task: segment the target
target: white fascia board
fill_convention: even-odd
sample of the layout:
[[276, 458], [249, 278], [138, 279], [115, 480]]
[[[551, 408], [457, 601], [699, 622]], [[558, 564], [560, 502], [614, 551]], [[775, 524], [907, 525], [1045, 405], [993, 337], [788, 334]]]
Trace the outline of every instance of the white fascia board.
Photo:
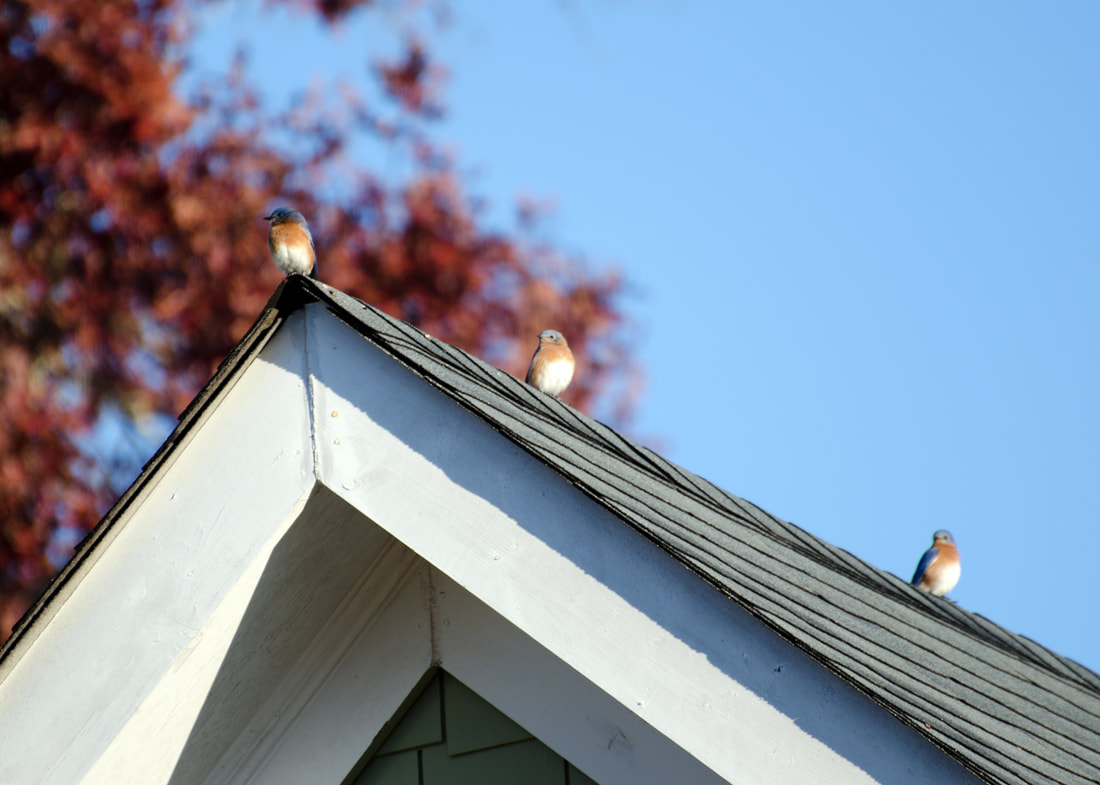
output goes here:
[[[422, 380], [317, 305], [307, 306], [310, 366], [315, 376], [316, 431], [319, 475], [323, 483], [466, 590], [726, 780], [743, 785], [789, 783], [975, 783], [976, 779], [934, 746], [785, 641], [560, 477], [551, 469]], [[469, 686], [518, 720], [523, 721], [489, 679]]]
[[[400, 544], [388, 558], [415, 568], [406, 572], [388, 571], [393, 587], [387, 602], [376, 609], [364, 609], [372, 590], [358, 587], [350, 595], [353, 599], [330, 620], [313, 650], [295, 667], [302, 674], [322, 674], [318, 682], [296, 696], [293, 676], [273, 697], [204, 785], [287, 785], [346, 782], [369, 758], [363, 757], [384, 738], [387, 725], [433, 665], [439, 664], [466, 684], [490, 684], [492, 695], [504, 698], [495, 705], [562, 756], [605, 785], [664, 785], [671, 782], [698, 785], [720, 785], [722, 779], [498, 614]], [[350, 634], [353, 640], [349, 647], [340, 641]], [[362, 527], [378, 528], [361, 518]]]
[[721, 785], [725, 780], [630, 708], [621, 703], [461, 587], [433, 569], [434, 627], [438, 658], [445, 669], [587, 775], [603, 785], [668, 785]]
[[[120, 516], [35, 622], [37, 629], [12, 651], [0, 687], [0, 781], [8, 785], [70, 784], [79, 782], [127, 724], [148, 722], [159, 730], [156, 745], [114, 773], [113, 783], [168, 781], [161, 770], [172, 763], [172, 749], [182, 744], [236, 626], [266, 559], [304, 506], [316, 481], [310, 423], [304, 314], [297, 313], [275, 334], [254, 362], [219, 396], [138, 496]], [[186, 675], [171, 706], [161, 704], [159, 716], [139, 711], [150, 695], [181, 674]]]
[[178, 761], [172, 782], [217, 785], [328, 783], [342, 783], [432, 666], [431, 604], [426, 563], [386, 532], [352, 511], [343, 520], [331, 521], [332, 530], [346, 535], [341, 543], [329, 537], [327, 546], [334, 562], [347, 557], [362, 565], [359, 576], [345, 573], [341, 603], [324, 617], [324, 625], [308, 638], [309, 646], [281, 679], [269, 685], [267, 698], [216, 761], [206, 761], [210, 753], [197, 745]]
[[[375, 617], [389, 615], [396, 586], [410, 574], [419, 560], [385, 531], [370, 524], [339, 498], [321, 488], [265, 560], [253, 563], [259, 572], [240, 582], [244, 603], [231, 594], [214, 612], [204, 631], [234, 625], [234, 633], [198, 643], [162, 679], [82, 781], [87, 785], [163, 782], [185, 784], [234, 781], [278, 749], [289, 726], [310, 738], [305, 756], [327, 758], [341, 732], [355, 734], [360, 745], [364, 718], [388, 719], [411, 687], [374, 681], [388, 658], [397, 658], [423, 673], [430, 665], [429, 629], [403, 628], [374, 623]], [[357, 691], [341, 690], [338, 697], [353, 705], [353, 720], [346, 728], [330, 725], [342, 704], [332, 704], [328, 740], [310, 736], [299, 719], [300, 707], [326, 684], [334, 663], [345, 661], [348, 648], [363, 629], [384, 630], [385, 640], [371, 639], [375, 645]], [[396, 693], [396, 704], [385, 701]]]

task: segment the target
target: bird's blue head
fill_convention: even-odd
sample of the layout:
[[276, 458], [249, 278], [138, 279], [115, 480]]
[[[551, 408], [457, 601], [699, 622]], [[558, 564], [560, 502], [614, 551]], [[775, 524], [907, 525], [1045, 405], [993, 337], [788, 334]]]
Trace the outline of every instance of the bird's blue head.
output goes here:
[[307, 222], [302, 214], [294, 208], [281, 207], [276, 209], [268, 216], [263, 219], [269, 221], [274, 225], [288, 222], [301, 224], [305, 226]]

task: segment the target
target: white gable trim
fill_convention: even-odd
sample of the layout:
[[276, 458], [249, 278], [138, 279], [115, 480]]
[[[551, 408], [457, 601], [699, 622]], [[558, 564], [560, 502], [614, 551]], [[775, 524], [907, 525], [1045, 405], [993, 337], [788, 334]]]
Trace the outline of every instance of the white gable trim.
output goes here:
[[[78, 783], [124, 725], [131, 723], [144, 700], [191, 659], [191, 693], [177, 695], [178, 708], [167, 721], [157, 748], [162, 759], [171, 762], [174, 743], [178, 742], [232, 628], [232, 616], [215, 610], [245, 603], [256, 572], [303, 506], [315, 481], [305, 389], [305, 319], [300, 313], [288, 328], [278, 332], [263, 351], [281, 357], [281, 363], [254, 362], [192, 432], [188, 442], [119, 519], [66, 586], [66, 596], [56, 598], [35, 622], [34, 635], [25, 636], [8, 656], [0, 685], [0, 739], [6, 740], [0, 760], [0, 783]], [[206, 659], [204, 668], [195, 669], [193, 656]], [[155, 766], [146, 782], [157, 782]]]
[[[347, 772], [430, 665], [441, 665], [600, 782], [707, 782], [716, 777], [741, 784], [976, 782], [954, 761], [773, 633], [528, 454], [315, 304], [291, 315], [194, 430], [188, 443], [114, 524], [113, 541], [73, 575], [65, 603], [54, 602], [0, 673], [0, 735], [9, 754], [0, 757], [0, 783], [235, 783], [325, 781]], [[578, 722], [573, 701], [589, 713]]]
[[355, 633], [347, 648], [320, 645], [299, 663], [287, 684], [306, 674], [325, 674], [295, 696], [292, 688], [275, 694], [226, 755], [206, 785], [243, 785], [247, 783], [338, 782], [370, 756], [363, 755], [372, 739], [381, 740], [386, 725], [433, 664], [441, 665], [468, 685], [491, 684], [491, 692], [505, 696], [502, 709], [558, 753], [601, 782], [664, 785], [671, 782], [717, 785], [723, 780], [656, 731], [410, 551], [399, 546], [390, 558], [413, 566], [390, 591], [387, 603], [363, 623], [361, 603], [371, 591], [356, 591], [359, 601], [349, 603], [333, 620], [332, 629]]

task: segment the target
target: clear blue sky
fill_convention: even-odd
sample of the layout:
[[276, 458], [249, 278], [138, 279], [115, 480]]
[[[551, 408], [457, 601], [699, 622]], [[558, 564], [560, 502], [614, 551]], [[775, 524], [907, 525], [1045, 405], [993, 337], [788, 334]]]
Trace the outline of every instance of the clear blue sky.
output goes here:
[[[963, 555], [963, 578], [952, 595], [962, 606], [1100, 671], [1096, 568], [1100, 544], [1100, 94], [1100, 4], [989, 2], [908, 4], [584, 0], [495, 3], [454, 1], [454, 25], [438, 42], [451, 73], [448, 117], [436, 134], [451, 145], [498, 217], [507, 215], [518, 194], [553, 197], [559, 208], [550, 228], [557, 245], [622, 269], [636, 292], [627, 302], [648, 379], [634, 431], [661, 440], [663, 453], [690, 470], [907, 580], [936, 528], [952, 530]], [[363, 77], [376, 45], [392, 37], [375, 14], [357, 15], [336, 37], [284, 10], [257, 29], [254, 7], [233, 5], [204, 10], [194, 69], [209, 72], [225, 64], [231, 44], [244, 40], [276, 106], [301, 87]]]

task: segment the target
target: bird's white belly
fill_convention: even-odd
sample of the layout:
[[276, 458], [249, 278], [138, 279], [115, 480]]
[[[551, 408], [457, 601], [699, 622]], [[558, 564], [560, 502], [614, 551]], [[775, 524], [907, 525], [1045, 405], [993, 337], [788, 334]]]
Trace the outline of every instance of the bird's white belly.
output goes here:
[[958, 562], [950, 565], [946, 565], [939, 570], [936, 575], [930, 586], [930, 593], [936, 596], [942, 596], [948, 594], [957, 584], [961, 575], [961, 566]]
[[544, 365], [535, 384], [538, 388], [551, 395], [558, 395], [568, 386], [572, 378], [574, 370], [573, 364], [567, 360], [561, 359]]
[[298, 273], [303, 274], [308, 274], [313, 266], [312, 254], [284, 244], [276, 247], [273, 254], [273, 260], [278, 270], [284, 274]]

